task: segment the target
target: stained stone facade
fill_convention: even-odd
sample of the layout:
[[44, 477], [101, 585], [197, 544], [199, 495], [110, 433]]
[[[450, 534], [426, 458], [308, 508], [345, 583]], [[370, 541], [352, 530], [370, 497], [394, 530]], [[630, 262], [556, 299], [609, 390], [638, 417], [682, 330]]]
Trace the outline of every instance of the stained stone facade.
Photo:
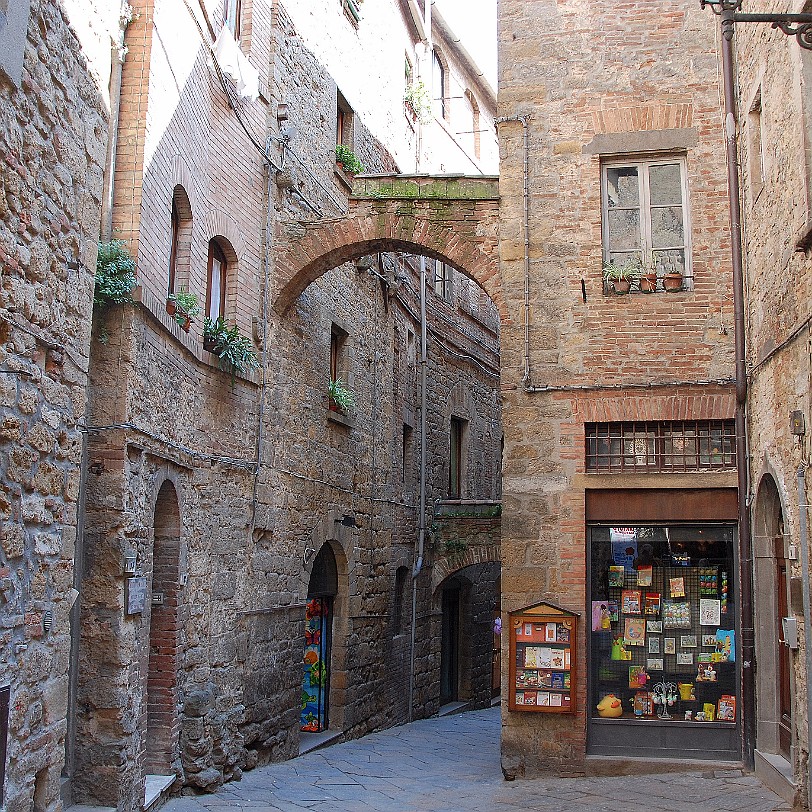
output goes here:
[[0, 19], [0, 140], [0, 347], [0, 620], [2, 657], [0, 661], [0, 727], [3, 731], [0, 793], [4, 810], [57, 809], [69, 724], [66, 714], [71, 653], [71, 609], [75, 597], [73, 564], [80, 510], [81, 423], [85, 412], [93, 282], [102, 193], [108, 110], [106, 89], [110, 63], [110, 43], [118, 28], [118, 12], [100, 8], [78, 14], [78, 4], [34, 1], [5, 4]]
[[[747, 228], [744, 246], [747, 275], [747, 354], [750, 379], [748, 410], [755, 580], [757, 721], [755, 762], [758, 775], [788, 800], [808, 802], [809, 754], [806, 649], [809, 642], [803, 630], [810, 617], [803, 599], [803, 581], [810, 577], [801, 546], [809, 543], [801, 524], [801, 504], [808, 504], [810, 401], [809, 315], [808, 306], [812, 269], [809, 257], [812, 197], [811, 108], [812, 52], [801, 49], [795, 40], [763, 24], [738, 24], [734, 39], [739, 87], [738, 114], [743, 211]], [[762, 4], [746, 3], [743, 11], [775, 12], [810, 12], [810, 3], [771, 2]], [[779, 642], [782, 616], [798, 620], [799, 647], [791, 649]], [[800, 412], [802, 425], [793, 426], [793, 412]]]
[[[713, 513], [720, 502], [709, 495], [736, 488], [735, 470], [685, 474], [645, 472], [591, 473], [586, 466], [586, 425], [643, 424], [673, 426], [689, 421], [723, 420], [733, 417], [733, 352], [730, 248], [728, 239], [724, 145], [713, 25], [707, 14], [691, 1], [658, 5], [609, 1], [598, 3], [523, 2], [504, 0], [499, 4], [500, 230], [501, 277], [507, 315], [502, 331], [502, 385], [505, 440], [502, 533], [502, 606], [505, 614], [545, 600], [580, 614], [586, 630], [573, 654], [578, 672], [574, 714], [548, 714], [503, 710], [502, 767], [512, 775], [592, 769], [587, 753], [637, 754], [633, 748], [665, 746], [640, 740], [640, 729], [616, 727], [608, 741], [610, 727], [590, 727], [597, 699], [590, 686], [598, 674], [587, 666], [590, 609], [587, 564], [588, 524], [600, 520], [615, 526], [732, 518]], [[664, 156], [683, 162], [689, 217], [683, 222], [692, 263], [692, 278], [683, 279], [680, 292], [643, 294], [613, 295], [602, 279], [603, 248], [608, 236], [602, 217], [602, 169], [613, 161], [633, 163]], [[668, 741], [670, 759], [678, 758], [681, 745], [695, 754], [703, 751], [678, 739]], [[639, 237], [631, 237], [621, 248], [639, 249]], [[703, 502], [692, 516], [687, 507], [694, 497]], [[503, 681], [507, 681], [507, 648], [503, 647]]]
[[[242, 98], [209, 49], [221, 27], [222, 3], [196, 8], [175, 1], [138, 3], [127, 34], [112, 180], [112, 236], [125, 241], [138, 266], [134, 303], [96, 312], [90, 350], [87, 461], [77, 678], [71, 784], [73, 799], [134, 811], [143, 805], [145, 775], [166, 775], [173, 789], [211, 790], [263, 762], [293, 757], [300, 751], [306, 609], [320, 577], [313, 562], [334, 559], [336, 589], [330, 594], [329, 729], [347, 738], [436, 712], [445, 700], [486, 706], [493, 693], [493, 618], [499, 602], [498, 511], [473, 528], [469, 517], [449, 518], [444, 532], [469, 553], [450, 564], [430, 523], [434, 506], [453, 497], [497, 510], [500, 494], [499, 314], [484, 290], [456, 269], [427, 262], [426, 527], [419, 560], [421, 259], [393, 245], [373, 246], [323, 264], [282, 304], [275, 296], [282, 257], [278, 235], [307, 221], [330, 222], [348, 208], [351, 181], [334, 161], [339, 111], [344, 135], [369, 172], [390, 176], [415, 159], [407, 146], [417, 126], [404, 109], [402, 59], [373, 86], [349, 88], [347, 66], [359, 59], [358, 42], [383, 40], [385, 31], [398, 30], [413, 57], [417, 24], [399, 3], [380, 4], [356, 23], [338, 3], [323, 10], [346, 43], [345, 65], [327, 65], [283, 3], [243, 4], [238, 48], [259, 72], [259, 99]], [[262, 363], [258, 370], [231, 375], [202, 344], [202, 315], [186, 333], [166, 311], [167, 293], [187, 288], [206, 306], [214, 243], [225, 258], [225, 318], [248, 336]], [[460, 55], [454, 68], [492, 118], [494, 97]], [[470, 221], [474, 205], [459, 195], [429, 211], [429, 219]], [[355, 407], [340, 410], [327, 398], [330, 377], [340, 377], [354, 393]], [[383, 128], [372, 112], [381, 96], [394, 98], [395, 107]], [[463, 447], [451, 474], [452, 425], [464, 425]], [[494, 217], [483, 242], [495, 246]], [[452, 618], [446, 594], [460, 595]], [[174, 290], [168, 275], [174, 252]], [[471, 277], [479, 270], [457, 263]]]

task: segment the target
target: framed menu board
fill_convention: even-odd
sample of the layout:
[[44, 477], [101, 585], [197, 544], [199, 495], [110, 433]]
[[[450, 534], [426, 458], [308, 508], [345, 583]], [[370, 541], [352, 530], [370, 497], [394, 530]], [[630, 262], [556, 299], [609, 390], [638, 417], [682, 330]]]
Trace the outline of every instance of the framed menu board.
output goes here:
[[578, 614], [547, 603], [529, 607], [510, 614], [509, 633], [509, 652], [510, 672], [508, 690], [509, 710], [516, 711], [559, 713], [573, 713], [576, 708], [576, 683], [577, 671], [575, 659], [577, 650]]

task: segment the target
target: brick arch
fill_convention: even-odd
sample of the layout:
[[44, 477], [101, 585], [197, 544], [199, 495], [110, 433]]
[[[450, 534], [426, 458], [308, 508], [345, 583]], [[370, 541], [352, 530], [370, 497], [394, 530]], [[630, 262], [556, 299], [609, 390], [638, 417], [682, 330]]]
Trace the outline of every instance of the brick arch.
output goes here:
[[503, 322], [508, 321], [502, 293], [498, 259], [498, 186], [494, 178], [437, 179], [426, 176], [357, 178], [346, 217], [307, 222], [288, 222], [278, 225], [276, 237], [278, 252], [273, 300], [275, 311], [284, 313], [304, 289], [326, 272], [344, 263], [378, 252], [403, 252], [416, 254], [446, 262], [478, 283], [496, 304]]
[[489, 562], [501, 563], [501, 548], [499, 544], [481, 544], [479, 545], [470, 545], [463, 553], [450, 556], [441, 556], [435, 561], [432, 571], [431, 589], [432, 595], [436, 596], [438, 589], [445, 580], [468, 566]]

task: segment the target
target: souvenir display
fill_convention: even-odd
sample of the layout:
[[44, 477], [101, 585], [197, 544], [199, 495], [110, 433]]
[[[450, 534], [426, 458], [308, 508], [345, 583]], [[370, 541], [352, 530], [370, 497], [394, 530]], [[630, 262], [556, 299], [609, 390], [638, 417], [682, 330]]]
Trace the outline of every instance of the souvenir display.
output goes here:
[[592, 714], [610, 724], [621, 724], [626, 720], [642, 728], [649, 719], [698, 728], [700, 723], [736, 724], [736, 643], [733, 625], [734, 582], [731, 576], [735, 537], [732, 525], [716, 528], [705, 525], [694, 527], [591, 528], [590, 543], [594, 571], [604, 575], [594, 580], [590, 600], [592, 633], [590, 637], [591, 680], [588, 685]]
[[[575, 710], [575, 686], [572, 665], [572, 653], [575, 648], [577, 615], [547, 604], [541, 604], [512, 614], [510, 624], [510, 665], [509, 706], [511, 710], [543, 712], [569, 713]], [[597, 634], [611, 627], [606, 601], [593, 606], [592, 628]]]

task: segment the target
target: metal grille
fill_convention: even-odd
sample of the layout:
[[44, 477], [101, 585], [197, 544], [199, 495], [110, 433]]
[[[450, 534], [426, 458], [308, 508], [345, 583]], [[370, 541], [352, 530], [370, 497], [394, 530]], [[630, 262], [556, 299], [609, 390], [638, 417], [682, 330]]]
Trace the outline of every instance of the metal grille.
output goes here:
[[735, 423], [731, 420], [719, 421], [637, 422], [591, 423], [586, 425], [586, 470], [604, 472], [637, 471], [659, 472], [722, 469], [728, 470], [736, 468]]

